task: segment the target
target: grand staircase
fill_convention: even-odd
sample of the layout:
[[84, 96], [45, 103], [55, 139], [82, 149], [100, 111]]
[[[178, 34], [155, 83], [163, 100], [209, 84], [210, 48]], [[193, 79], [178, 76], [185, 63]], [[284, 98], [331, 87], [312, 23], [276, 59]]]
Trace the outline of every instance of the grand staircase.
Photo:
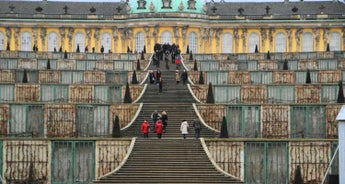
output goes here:
[[[175, 65], [170, 63], [169, 64], [170, 71], [161, 67], [163, 83], [163, 92], [159, 94], [158, 86], [147, 82], [148, 86], [145, 93], [138, 102], [143, 104], [142, 110], [132, 125], [121, 131], [122, 136], [133, 137], [139, 137], [136, 141], [133, 149], [126, 163], [116, 172], [106, 176], [93, 183], [244, 183], [233, 177], [228, 176], [215, 169], [203, 149], [199, 139], [195, 139], [192, 124], [192, 120], [197, 117], [192, 104], [196, 102], [188, 90], [187, 85], [183, 85], [182, 81], [177, 85], [175, 81]], [[140, 129], [142, 123], [145, 118], [151, 122], [151, 114], [155, 109], [159, 112], [166, 111], [168, 115], [168, 122], [167, 131], [163, 134], [162, 139], [157, 139], [155, 132], [150, 132], [149, 139], [144, 139]], [[180, 125], [183, 119], [188, 121], [191, 130], [187, 139], [183, 140], [180, 130]], [[203, 125], [201, 132], [201, 137], [217, 137], [218, 133]], [[156, 70], [156, 66], [150, 66], [150, 70]]]

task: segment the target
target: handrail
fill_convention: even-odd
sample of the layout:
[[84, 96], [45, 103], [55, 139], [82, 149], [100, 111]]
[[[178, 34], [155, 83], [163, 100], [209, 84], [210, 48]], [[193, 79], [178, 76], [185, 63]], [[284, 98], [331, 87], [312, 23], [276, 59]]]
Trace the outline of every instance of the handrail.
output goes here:
[[334, 160], [336, 155], [339, 150], [339, 145], [338, 145], [335, 151], [334, 155], [333, 155], [329, 165], [328, 166], [327, 170], [326, 171], [322, 181], [321, 184], [324, 184], [328, 173], [329, 173], [330, 168]]

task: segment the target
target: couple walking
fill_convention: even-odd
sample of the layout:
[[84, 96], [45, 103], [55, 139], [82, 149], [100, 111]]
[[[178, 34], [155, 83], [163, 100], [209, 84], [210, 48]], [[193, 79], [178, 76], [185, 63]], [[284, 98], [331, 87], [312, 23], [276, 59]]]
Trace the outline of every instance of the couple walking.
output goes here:
[[[200, 120], [197, 118], [196, 117], [193, 121], [193, 126], [195, 133], [195, 135], [196, 139], [200, 138], [201, 124]], [[189, 131], [189, 125], [187, 121], [185, 120], [183, 120], [180, 127], [180, 130], [182, 134], [184, 139], [186, 139], [188, 135]]]

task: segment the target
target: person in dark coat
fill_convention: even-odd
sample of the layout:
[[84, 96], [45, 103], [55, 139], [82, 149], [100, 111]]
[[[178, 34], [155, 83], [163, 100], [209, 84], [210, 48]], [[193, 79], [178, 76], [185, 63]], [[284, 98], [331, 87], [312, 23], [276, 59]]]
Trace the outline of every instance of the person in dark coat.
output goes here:
[[157, 70], [155, 74], [155, 79], [156, 83], [159, 83], [160, 82], [162, 77], [162, 73], [161, 73], [160, 69], [157, 69]]
[[163, 85], [163, 81], [161, 79], [159, 82], [159, 86], [158, 84], [159, 88], [159, 94], [162, 93]]
[[149, 79], [151, 84], [154, 84], [155, 80], [154, 72], [151, 70], [149, 70]]
[[188, 74], [186, 70], [185, 69], [181, 75], [182, 80], [184, 85], [185, 85], [188, 79]]
[[166, 131], [168, 116], [166, 111], [163, 111], [161, 115], [161, 119], [163, 123], [163, 131], [165, 134]]
[[200, 138], [201, 124], [200, 120], [199, 120], [197, 116], [193, 121], [193, 126], [195, 131], [195, 135], [196, 139]]
[[101, 53], [104, 53], [104, 46], [102, 44], [101, 49]]
[[161, 116], [161, 113], [160, 115], [156, 109], [151, 115], [152, 122], [152, 126], [151, 126], [154, 130], [155, 126], [155, 125], [157, 121]]

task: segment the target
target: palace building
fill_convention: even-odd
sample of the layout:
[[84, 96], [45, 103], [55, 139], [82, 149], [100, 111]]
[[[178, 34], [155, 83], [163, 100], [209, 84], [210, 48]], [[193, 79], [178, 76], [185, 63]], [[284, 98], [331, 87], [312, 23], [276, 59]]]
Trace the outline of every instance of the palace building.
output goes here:
[[[83, 2], [43, 0], [39, 1], [22, 1], [0, 0], [0, 184], [33, 183], [41, 184], [106, 183], [242, 183], [284, 184], [304, 182], [312, 184], [327, 183], [332, 184], [338, 179], [339, 167], [338, 153], [345, 150], [339, 150], [337, 114], [345, 103], [343, 86], [345, 78], [345, 3], [339, 0], [323, 1], [235, 2], [204, 0], [122, 0], [118, 2]], [[167, 129], [160, 141], [151, 130], [148, 139], [144, 139], [140, 130], [142, 122], [147, 119], [151, 122], [151, 113], [156, 110], [166, 111], [169, 117]], [[193, 129], [184, 141], [180, 131], [181, 120], [186, 120], [192, 129], [195, 117], [200, 118], [201, 138], [195, 139]], [[157, 51], [154, 47], [160, 44], [174, 46], [181, 53]], [[150, 73], [160, 68], [162, 77], [151, 84], [148, 78]], [[187, 84], [175, 81], [185, 69], [188, 75]], [[173, 55], [181, 56], [182, 64], [177, 67]], [[159, 84], [163, 84], [162, 90], [158, 91]]]

